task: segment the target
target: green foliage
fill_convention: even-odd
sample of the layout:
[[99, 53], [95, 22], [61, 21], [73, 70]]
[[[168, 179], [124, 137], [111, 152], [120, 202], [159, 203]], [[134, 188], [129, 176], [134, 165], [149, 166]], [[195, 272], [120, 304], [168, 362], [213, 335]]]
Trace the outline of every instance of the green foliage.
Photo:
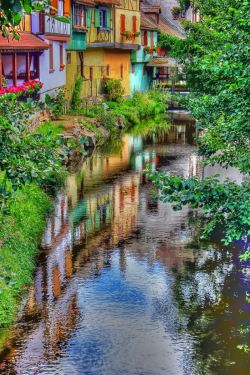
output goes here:
[[[17, 102], [15, 103], [6, 101], [4, 105], [1, 101], [0, 108], [0, 170], [4, 172], [5, 179], [11, 183], [12, 189], [14, 192], [28, 182], [34, 182], [44, 186], [51, 185], [57, 182], [61, 173], [63, 173], [62, 164], [62, 157], [59, 152], [59, 147], [61, 142], [59, 137], [51, 136], [51, 133], [41, 133], [40, 131], [33, 133], [26, 131], [29, 117], [35, 107], [27, 103]], [[2, 192], [1, 199], [8, 196], [2, 182], [1, 187]]]
[[82, 121], [82, 124], [84, 127], [86, 129], [93, 133], [94, 133], [95, 136], [98, 143], [101, 143], [99, 142], [103, 141], [103, 136], [102, 132], [98, 129], [95, 123], [91, 123], [87, 121]]
[[[191, 111], [197, 121], [196, 125], [200, 135], [198, 139], [199, 154], [203, 156], [204, 164], [213, 165], [217, 163], [223, 167], [237, 167], [242, 173], [250, 175], [250, 136], [249, 113], [250, 104], [249, 75], [250, 58], [249, 31], [250, 6], [248, 0], [204, 0], [195, 2], [195, 6], [199, 8], [201, 16], [201, 22], [193, 23], [187, 21], [183, 23], [187, 35], [187, 39], [180, 39], [167, 35], [160, 35], [160, 45], [170, 48], [170, 54], [183, 64], [187, 80], [187, 84], [192, 94], [177, 98], [181, 104]], [[195, 179], [182, 179], [178, 177], [160, 175], [156, 175], [154, 181], [161, 190], [161, 198], [175, 203], [178, 209], [185, 203], [202, 208], [209, 220], [206, 229], [206, 233], [210, 233], [217, 224], [224, 226], [226, 234], [225, 241], [229, 242], [248, 234], [250, 226], [249, 209], [249, 182], [239, 185], [227, 181], [223, 184], [216, 182], [216, 178], [202, 181]]]
[[64, 110], [66, 102], [65, 91], [65, 89], [63, 88], [59, 88], [61, 89], [58, 89], [55, 96], [53, 97], [48, 94], [45, 95], [45, 102], [46, 106], [50, 109], [55, 119], [61, 118], [60, 117], [63, 113], [64, 115]]
[[81, 101], [82, 103], [81, 96], [81, 92], [83, 80], [83, 79], [81, 76], [76, 79], [72, 95], [71, 102], [71, 108], [72, 110], [76, 110], [80, 108], [78, 107], [81, 107]]
[[112, 112], [118, 116], [123, 116], [128, 127], [132, 125], [138, 125], [142, 120], [146, 119], [153, 118], [159, 114], [164, 113], [166, 109], [167, 96], [160, 93], [152, 90], [144, 93], [135, 92], [130, 99], [123, 100], [119, 103], [108, 102]]
[[[159, 190], [159, 198], [164, 202], [172, 202], [174, 210], [180, 210], [185, 205], [189, 205], [195, 209], [201, 208], [207, 219], [207, 223], [204, 229], [204, 237], [208, 237], [214, 230], [218, 226], [222, 227], [225, 232], [224, 242], [228, 244], [234, 240], [238, 240], [250, 234], [250, 186], [247, 182], [240, 185], [227, 180], [221, 184], [216, 177], [206, 178], [200, 180], [195, 177], [187, 179], [177, 176], [172, 176], [169, 174], [148, 171], [148, 177], [156, 186]], [[244, 200], [241, 199], [244, 195]]]
[[125, 91], [123, 87], [122, 88], [122, 84], [121, 80], [117, 79], [107, 79], [105, 82], [105, 91], [107, 99], [111, 101], [117, 102], [121, 101], [123, 94], [124, 96]]
[[47, 196], [38, 186], [32, 184], [28, 184], [12, 196], [8, 202], [8, 214], [4, 214], [0, 212], [0, 327], [4, 326], [12, 322], [15, 318], [16, 311], [18, 306], [18, 296], [25, 290], [32, 280], [32, 274], [35, 265], [34, 260], [39, 244], [41, 235], [45, 225], [45, 216], [50, 210], [51, 204]]

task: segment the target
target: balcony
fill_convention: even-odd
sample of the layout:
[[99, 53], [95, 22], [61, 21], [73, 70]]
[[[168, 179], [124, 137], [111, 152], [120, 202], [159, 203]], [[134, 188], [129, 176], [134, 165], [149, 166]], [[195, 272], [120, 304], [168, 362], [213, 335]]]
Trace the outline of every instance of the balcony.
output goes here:
[[59, 21], [52, 17], [48, 15], [45, 15], [44, 18], [44, 27], [45, 35], [48, 34], [50, 35], [53, 34], [64, 36], [70, 36], [70, 24], [68, 23], [63, 22]]
[[32, 32], [36, 35], [44, 35], [46, 39], [66, 41], [68, 41], [70, 37], [70, 24], [56, 20], [55, 18], [49, 15], [48, 15], [41, 12], [39, 13], [33, 13], [32, 16]]

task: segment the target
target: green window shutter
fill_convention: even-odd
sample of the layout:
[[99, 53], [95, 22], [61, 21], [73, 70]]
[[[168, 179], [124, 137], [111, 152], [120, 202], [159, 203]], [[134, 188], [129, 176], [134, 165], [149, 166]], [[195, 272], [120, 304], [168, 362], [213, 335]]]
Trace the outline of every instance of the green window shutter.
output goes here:
[[86, 17], [86, 27], [89, 28], [91, 27], [91, 18], [92, 10], [91, 8], [87, 8]]
[[106, 15], [107, 13], [107, 28], [110, 28], [111, 26], [111, 13], [110, 9], [107, 9], [106, 13], [107, 11]]
[[95, 27], [100, 27], [100, 10], [99, 9], [95, 9]]

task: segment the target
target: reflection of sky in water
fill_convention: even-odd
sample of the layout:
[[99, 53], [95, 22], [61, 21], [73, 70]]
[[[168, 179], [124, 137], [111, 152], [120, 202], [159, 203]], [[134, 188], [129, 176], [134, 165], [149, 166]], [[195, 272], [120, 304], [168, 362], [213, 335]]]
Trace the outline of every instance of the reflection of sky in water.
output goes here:
[[[160, 300], [166, 304], [166, 299], [173, 312], [168, 316], [172, 319], [176, 319], [171, 295], [170, 284], [166, 284], [166, 278], [171, 280], [162, 267], [157, 264], [149, 268], [145, 260], [140, 262], [131, 256], [126, 258], [126, 269], [125, 274], [120, 272], [119, 255], [116, 251], [112, 257], [112, 268], [105, 269], [99, 277], [93, 277], [84, 281], [79, 280], [78, 293], [78, 304], [82, 318], [63, 350], [64, 355], [54, 370], [61, 374], [67, 374], [69, 370], [76, 374], [141, 374], [186, 374], [183, 363], [187, 366], [186, 352], [188, 337], [182, 336], [179, 342], [175, 336], [175, 340], [166, 332], [164, 323], [156, 319], [153, 303], [155, 299]], [[50, 373], [46, 365], [41, 370], [41, 374]]]

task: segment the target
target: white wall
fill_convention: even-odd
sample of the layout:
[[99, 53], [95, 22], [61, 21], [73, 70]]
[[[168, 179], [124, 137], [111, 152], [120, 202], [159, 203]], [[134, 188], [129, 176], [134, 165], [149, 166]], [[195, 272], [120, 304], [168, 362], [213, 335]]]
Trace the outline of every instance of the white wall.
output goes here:
[[[66, 43], [63, 43], [64, 51], [64, 61], [65, 66], [63, 70], [60, 70], [60, 42], [54, 41], [53, 40], [54, 72], [50, 74], [49, 67], [50, 69], [49, 56], [49, 50], [45, 50], [45, 51], [40, 57], [40, 81], [44, 84], [41, 91], [41, 99], [43, 99], [46, 93], [53, 95], [56, 89], [61, 87], [65, 85], [66, 81]], [[45, 43], [46, 41], [49, 45], [49, 41], [45, 39]]]

